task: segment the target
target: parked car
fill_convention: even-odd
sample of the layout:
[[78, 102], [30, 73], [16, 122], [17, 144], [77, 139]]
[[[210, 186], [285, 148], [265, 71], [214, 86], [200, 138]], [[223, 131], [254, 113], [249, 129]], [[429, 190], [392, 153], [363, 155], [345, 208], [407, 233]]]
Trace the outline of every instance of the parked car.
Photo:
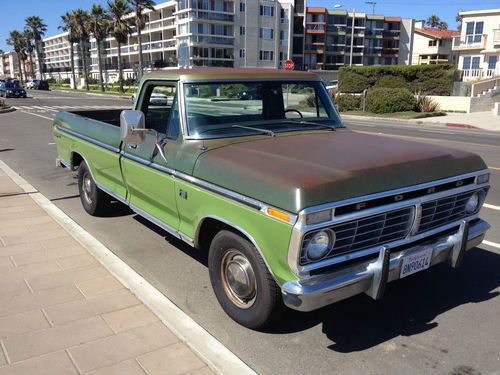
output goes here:
[[[222, 308], [232, 319], [249, 328], [258, 329], [277, 323], [285, 306], [300, 311], [311, 311], [361, 293], [380, 300], [387, 284], [443, 262], [457, 268], [464, 260], [464, 253], [481, 243], [490, 225], [478, 216], [489, 189], [489, 171], [480, 156], [465, 151], [351, 131], [344, 126], [320, 78], [309, 72], [257, 69], [212, 69], [195, 68], [154, 72], [143, 77], [133, 110], [117, 110], [58, 112], [52, 125], [60, 164], [78, 173], [78, 187], [83, 208], [91, 215], [108, 215], [111, 200], [118, 200], [175, 237], [208, 254], [208, 271], [215, 294]], [[258, 87], [261, 99], [256, 103], [241, 103], [221, 95], [242, 84]], [[149, 106], [151, 86], [176, 91], [177, 97], [168, 107]], [[289, 112], [295, 113], [298, 117], [287, 118]], [[441, 267], [435, 272], [448, 272]]]
[[26, 89], [34, 89], [35, 87], [35, 81], [30, 79], [31, 80], [26, 81]]
[[[149, 104], [151, 105], [166, 106], [168, 105], [168, 97], [164, 94], [160, 92], [156, 91], [153, 91], [150, 96], [149, 100]], [[135, 94], [133, 94], [131, 98], [133, 102], [135, 99]]]
[[331, 82], [330, 80], [326, 86], [327, 91], [328, 90], [332, 89], [336, 90], [338, 87], [338, 80], [331, 80]]
[[34, 87], [32, 87], [36, 90], [49, 90], [49, 85], [48, 81], [42, 80], [34, 80]]
[[12, 81], [8, 81], [0, 83], [0, 96], [6, 98], [10, 97], [25, 98], [27, 97], [26, 91], [20, 85], [15, 83]]
[[253, 85], [248, 87], [244, 90], [236, 93], [236, 97], [242, 100], [259, 100], [262, 98], [262, 94], [260, 91], [260, 86], [256, 85]]

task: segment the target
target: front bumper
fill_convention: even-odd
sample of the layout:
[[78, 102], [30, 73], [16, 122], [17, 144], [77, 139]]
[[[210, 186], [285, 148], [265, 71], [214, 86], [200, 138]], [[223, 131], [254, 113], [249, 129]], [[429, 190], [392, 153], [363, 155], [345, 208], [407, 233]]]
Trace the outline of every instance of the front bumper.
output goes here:
[[400, 272], [404, 257], [426, 249], [432, 249], [431, 266], [440, 263], [446, 262], [453, 267], [458, 267], [461, 262], [464, 252], [480, 244], [484, 238], [486, 232], [490, 227], [486, 221], [479, 219], [470, 223], [464, 220], [456, 233], [439, 236], [427, 242], [421, 243], [391, 252], [389, 248], [382, 247], [376, 260], [370, 260], [354, 264], [325, 275], [318, 275], [306, 280], [287, 282], [282, 285], [282, 292], [284, 303], [290, 308], [301, 311], [311, 311], [364, 292], [376, 299], [382, 298], [386, 283], [400, 278]]

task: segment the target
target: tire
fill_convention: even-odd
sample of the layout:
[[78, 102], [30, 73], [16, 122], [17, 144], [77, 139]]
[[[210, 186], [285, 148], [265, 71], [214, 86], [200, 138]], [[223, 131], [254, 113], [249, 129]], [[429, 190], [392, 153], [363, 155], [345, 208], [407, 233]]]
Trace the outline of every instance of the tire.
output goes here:
[[81, 202], [83, 207], [87, 213], [93, 216], [101, 216], [109, 212], [111, 197], [98, 188], [85, 161], [82, 161], [78, 169], [78, 185]]
[[[208, 260], [209, 273], [212, 286], [218, 300], [224, 311], [234, 320], [245, 327], [256, 330], [268, 327], [277, 321], [283, 314], [285, 310], [281, 295], [281, 291], [269, 271], [261, 256], [253, 244], [236, 233], [226, 230], [221, 230], [214, 238], [210, 246]], [[243, 278], [247, 282], [239, 285], [233, 276], [244, 276]], [[246, 270], [248, 272], [239, 273], [234, 271]], [[232, 283], [228, 279], [232, 279]]]

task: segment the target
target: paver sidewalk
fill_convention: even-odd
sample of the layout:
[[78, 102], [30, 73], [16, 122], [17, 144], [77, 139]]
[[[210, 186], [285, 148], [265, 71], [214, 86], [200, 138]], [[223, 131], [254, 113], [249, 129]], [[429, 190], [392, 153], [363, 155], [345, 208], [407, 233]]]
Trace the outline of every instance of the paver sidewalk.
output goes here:
[[212, 374], [212, 370], [171, 332], [156, 316], [112, 275], [82, 246], [75, 240], [0, 169], [0, 375], [11, 374], [182, 374]]

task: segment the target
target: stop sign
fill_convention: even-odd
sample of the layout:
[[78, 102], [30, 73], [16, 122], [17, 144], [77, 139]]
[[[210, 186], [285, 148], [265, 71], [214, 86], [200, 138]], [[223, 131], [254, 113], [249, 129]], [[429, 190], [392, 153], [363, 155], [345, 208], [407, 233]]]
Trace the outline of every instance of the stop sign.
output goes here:
[[285, 61], [284, 62], [284, 69], [290, 71], [294, 70], [294, 64], [293, 60], [289, 59]]

